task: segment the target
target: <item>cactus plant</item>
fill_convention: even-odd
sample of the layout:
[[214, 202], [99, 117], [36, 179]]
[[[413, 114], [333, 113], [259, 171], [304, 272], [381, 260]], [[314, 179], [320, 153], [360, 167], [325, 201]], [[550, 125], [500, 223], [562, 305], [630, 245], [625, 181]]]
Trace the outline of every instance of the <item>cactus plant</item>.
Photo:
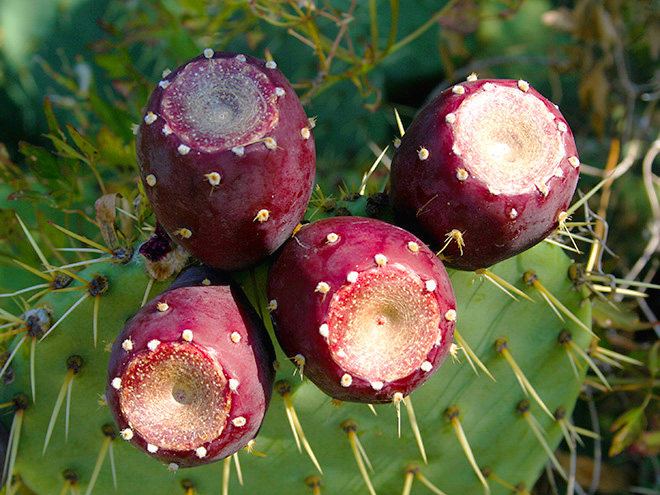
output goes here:
[[[337, 218], [306, 226], [289, 241], [291, 247], [312, 242], [317, 226], [331, 225], [339, 238], [321, 237], [331, 243], [356, 230], [373, 231], [367, 240], [349, 243], [355, 251], [361, 243], [369, 247], [379, 235], [383, 250], [389, 241], [400, 238], [415, 270], [435, 275], [445, 316], [454, 308], [459, 315], [453, 358], [424, 384], [402, 402], [372, 406], [335, 402], [310, 383], [291, 377], [297, 365], [279, 351], [278, 392], [250, 451], [226, 457], [221, 471], [214, 463], [185, 470], [188, 461], [170, 462], [171, 458], [154, 459], [130, 445], [125, 422], [117, 413], [113, 382], [121, 373], [114, 369], [127, 337], [118, 333], [133, 314], [125, 332], [138, 331], [133, 324], [150, 319], [158, 299], [141, 309], [148, 290], [160, 290], [165, 282], [148, 282], [157, 272], [162, 280], [182, 266], [178, 259], [170, 270], [154, 270], [153, 263], [162, 263], [177, 252], [159, 232], [138, 249], [105, 249], [111, 256], [77, 273], [61, 267], [68, 280], [53, 279], [45, 296], [29, 303], [22, 315], [3, 314], [9, 334], [16, 335], [2, 373], [11, 372], [15, 379], [2, 388], [2, 400], [13, 409], [6, 471], [20, 474], [20, 483], [43, 495], [60, 492], [63, 486], [100, 494], [139, 487], [146, 493], [209, 492], [242, 490], [265, 490], [270, 486], [284, 486], [293, 493], [323, 492], [340, 494], [348, 491], [391, 492], [415, 480], [448, 492], [506, 492], [511, 485], [530, 486], [549, 457], [564, 431], [560, 422], [572, 411], [586, 366], [577, 378], [572, 375], [568, 352], [557, 336], [569, 331], [575, 348], [585, 349], [592, 338], [588, 328], [589, 306], [581, 307], [582, 293], [574, 290], [567, 273], [570, 262], [559, 247], [543, 245], [495, 267], [488, 275], [454, 272], [449, 275], [456, 295], [455, 309], [443, 271], [426, 248], [404, 231], [375, 220]], [[263, 269], [237, 275], [268, 325], [267, 310], [274, 306], [265, 298]], [[485, 279], [509, 280], [522, 299], [515, 300]], [[314, 268], [336, 279], [332, 263], [315, 262]], [[376, 267], [362, 273], [378, 282], [379, 258], [368, 250]], [[554, 313], [559, 306], [574, 319], [563, 323]], [[388, 249], [384, 256], [403, 264], [406, 257]], [[153, 332], [172, 331], [155, 327], [135, 340], [150, 340]], [[186, 288], [181, 281], [164, 294], [169, 297]], [[554, 309], [543, 304], [548, 294], [556, 294]], [[242, 476], [230, 477], [232, 457]], [[409, 242], [416, 243], [424, 261], [417, 260]], [[110, 394], [104, 397], [110, 360]], [[410, 426], [401, 427], [401, 415], [408, 415]], [[25, 231], [47, 266], [36, 241]], [[353, 198], [357, 209], [366, 198]], [[468, 363], [482, 367], [478, 375]], [[214, 404], [201, 401], [201, 410]], [[175, 337], [184, 336], [177, 325]], [[48, 463], [35, 461], [47, 455]], [[484, 418], [483, 410], [494, 411]], [[107, 353], [114, 344], [114, 356]]]
[[[156, 189], [164, 182], [174, 194], [184, 184], [193, 197], [182, 218], [187, 222], [211, 208], [227, 172], [206, 165], [234, 161], [239, 154], [271, 157], [265, 140], [239, 151], [203, 149], [209, 142], [190, 133], [189, 123], [176, 121], [184, 98], [170, 96], [168, 108], [158, 107], [168, 89], [178, 92], [187, 85], [186, 67], [228, 67], [243, 61], [231, 55], [208, 51], [163, 78], [142, 117], [137, 136], [144, 194], [137, 195], [135, 219], [113, 205], [110, 224], [96, 215], [106, 247], [84, 237], [99, 237], [88, 225], [71, 222], [71, 204], [51, 199], [62, 210], [53, 214], [72, 230], [59, 227], [55, 244], [45, 231], [40, 213], [21, 226], [27, 237], [16, 250], [27, 273], [47, 281], [3, 295], [9, 309], [0, 311], [3, 345], [0, 398], [4, 414], [0, 419], [10, 431], [4, 468], [6, 493], [33, 489], [37, 494], [139, 492], [147, 494], [266, 493], [318, 494], [363, 493], [527, 493], [548, 462], [560, 477], [567, 474], [552, 452], [563, 438], [572, 450], [579, 430], [569, 420], [588, 368], [597, 370], [590, 356], [598, 349], [593, 339], [588, 289], [575, 276], [575, 266], [560, 247], [544, 243], [496, 264], [491, 270], [447, 271], [455, 296], [455, 306], [446, 289], [442, 303], [458, 314], [453, 343], [447, 338], [440, 354], [451, 353], [435, 373], [400, 402], [395, 396], [369, 397], [370, 405], [332, 399], [310, 381], [313, 360], [278, 348], [275, 393], [258, 436], [239, 452], [221, 451], [222, 463], [199, 463], [216, 458], [196, 450], [191, 462], [161, 458], [127, 431], [114, 398], [117, 356], [133, 345], [119, 331], [142, 332], [135, 325], [151, 318], [144, 315], [160, 302], [146, 303], [151, 293], [178, 294], [186, 279], [166, 286], [186, 262], [187, 255], [172, 240], [187, 248], [200, 260], [231, 270], [254, 264], [292, 234], [283, 252], [308, 249], [309, 234], [325, 221], [294, 229], [301, 209], [265, 250], [241, 237], [249, 230], [263, 233], [259, 215], [241, 217], [246, 230], [230, 226], [208, 236], [222, 235], [227, 244], [213, 245], [205, 234], [198, 250], [185, 242], [214, 223], [217, 215], [191, 228], [192, 223], [167, 223], [168, 214], [159, 213]], [[224, 274], [240, 283], [273, 338], [270, 311], [280, 332], [278, 305], [308, 322], [310, 307], [287, 292], [303, 273], [287, 267], [276, 297], [266, 297], [266, 275], [272, 258], [249, 270]], [[357, 194], [343, 194], [336, 212], [391, 218], [381, 176], [377, 194], [368, 199], [365, 190], [380, 180], [368, 176]], [[82, 154], [68, 144], [46, 106], [58, 160], [82, 160], [94, 170], [97, 149], [71, 127], [69, 131]], [[365, 280], [378, 282], [382, 271], [397, 255], [367, 250], [370, 264]], [[169, 185], [161, 165], [185, 162], [203, 176], [200, 201], [199, 185], [178, 171]], [[102, 254], [101, 258], [51, 263], [42, 251], [57, 252], [59, 247], [85, 258], [84, 250]], [[446, 280], [429, 250], [404, 231], [391, 227], [397, 235], [416, 243], [443, 286]], [[298, 174], [291, 183], [274, 176], [268, 181], [298, 187], [302, 199], [311, 174]], [[95, 190], [86, 183], [78, 214], [85, 219]], [[322, 278], [338, 277], [334, 264], [313, 261]], [[148, 241], [142, 230], [151, 230], [147, 197], [156, 211], [156, 235]], [[43, 173], [49, 163], [38, 148], [28, 148]], [[276, 70], [245, 55], [254, 71]], [[299, 113], [300, 128], [281, 139], [297, 138], [308, 121]], [[199, 402], [201, 414], [212, 414], [213, 403]], [[191, 335], [176, 327], [175, 338], [186, 341]], [[311, 221], [320, 216], [314, 204], [306, 214]], [[392, 285], [403, 291], [407, 272]], [[468, 268], [489, 266], [497, 260], [488, 259]], [[118, 178], [115, 187], [136, 192]], [[325, 88], [322, 73], [312, 86]], [[351, 225], [371, 225], [369, 221], [351, 219]], [[301, 154], [314, 153], [311, 139]], [[77, 240], [65, 244], [61, 231]], [[240, 198], [247, 205], [257, 192]], [[384, 52], [373, 46], [375, 61]], [[360, 242], [371, 249], [373, 237]], [[295, 94], [286, 86], [286, 102]], [[115, 219], [129, 235], [115, 229]], [[352, 56], [339, 49], [337, 58]], [[160, 147], [147, 141], [151, 134]]]
[[[458, 330], [497, 381], [482, 372], [477, 375], [460, 352], [412, 395], [419, 441], [412, 428], [404, 427], [398, 438], [396, 412], [392, 405], [376, 405], [377, 417], [363, 404], [335, 404], [312, 384], [291, 376], [295, 366], [280, 353], [278, 379], [288, 385], [273, 400], [253, 450], [261, 454], [238, 453], [245, 487], [239, 487], [236, 475], [228, 480], [230, 493], [267, 489], [272, 486], [284, 486], [292, 493], [311, 493], [304, 481], [311, 474], [322, 480], [324, 493], [365, 492], [369, 490], [351, 453], [351, 439], [359, 440], [375, 471], [369, 478], [375, 492], [385, 493], [400, 490], [408, 471], [431, 481], [447, 493], [480, 492], [480, 476], [470, 464], [473, 458], [479, 469], [490, 469], [491, 478], [530, 487], [547, 459], [546, 452], [524, 418], [516, 413], [516, 404], [530, 393], [519, 385], [520, 368], [542, 402], [531, 401], [531, 412], [548, 436], [548, 445], [555, 445], [562, 436], [559, 422], [542, 411], [563, 408], [569, 415], [582, 382], [572, 374], [567, 353], [556, 337], [562, 330], [570, 329], [576, 344], [585, 349], [592, 337], [574, 322], [563, 323], [543, 302], [534, 286], [523, 283], [523, 274], [533, 269], [545, 288], [560, 298], [581, 320], [588, 321], [589, 307], [579, 308], [582, 297], [565, 274], [570, 263], [559, 247], [544, 245], [495, 267], [495, 274], [511, 281], [536, 301], [514, 300], [481, 277], [472, 273], [452, 272], [451, 277], [457, 299]], [[27, 346], [15, 354], [11, 366], [16, 379], [2, 388], [2, 401], [16, 404], [9, 426], [15, 443], [9, 455], [24, 484], [39, 494], [59, 493], [67, 482], [66, 473], [75, 472], [78, 486], [91, 493], [112, 493], [114, 481], [122, 492], [140, 486], [144, 493], [179, 493], [183, 479], [192, 483], [197, 493], [216, 493], [220, 489], [223, 470], [212, 464], [173, 473], [122, 439], [103, 398], [110, 345], [127, 319], [139, 309], [148, 280], [140, 254], [129, 262], [97, 264], [76, 274], [82, 281], [104, 276], [109, 288], [99, 297], [98, 346], [93, 345], [94, 302], [90, 297], [72, 310], [78, 296], [73, 292], [51, 292], [32, 306], [47, 310], [53, 331], [36, 344], [32, 357]], [[299, 428], [323, 475], [312, 460], [305, 460], [295, 447]], [[66, 361], [76, 354], [84, 361], [78, 372], [72, 372]], [[485, 478], [494, 494], [508, 491]], [[494, 345], [501, 338], [507, 339], [506, 352]], [[25, 321], [19, 318], [11, 329], [25, 329]], [[63, 390], [70, 394], [66, 411], [62, 404]], [[31, 391], [31, 367], [34, 366], [35, 396]], [[418, 442], [423, 446], [428, 465], [424, 463]], [[404, 471], [411, 462], [418, 470]], [[458, 408], [455, 414], [446, 414], [451, 407]], [[71, 287], [88, 288], [75, 281]], [[516, 360], [513, 369], [506, 356]], [[293, 431], [288, 421], [294, 414]], [[355, 422], [341, 429], [346, 420]], [[456, 438], [454, 431], [464, 432]]]

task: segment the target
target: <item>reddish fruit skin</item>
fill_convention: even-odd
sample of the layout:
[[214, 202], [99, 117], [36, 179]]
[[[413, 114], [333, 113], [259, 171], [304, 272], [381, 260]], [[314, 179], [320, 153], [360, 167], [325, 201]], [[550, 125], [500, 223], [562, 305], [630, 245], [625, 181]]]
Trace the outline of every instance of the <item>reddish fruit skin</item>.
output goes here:
[[[285, 353], [292, 358], [300, 353], [305, 359], [303, 374], [329, 395], [339, 400], [372, 403], [382, 403], [394, 401], [398, 392], [402, 399], [426, 381], [446, 358], [453, 338], [454, 320], [443, 317], [450, 310], [455, 311], [456, 305], [453, 290], [442, 262], [415, 236], [404, 230], [379, 220], [356, 217], [336, 217], [320, 220], [306, 225], [286, 244], [272, 267], [268, 281], [268, 294], [273, 308], [271, 313], [278, 340]], [[428, 296], [438, 303], [439, 321], [437, 333], [440, 338], [424, 358], [430, 363], [426, 371], [416, 367], [409, 375], [390, 381], [385, 381], [379, 390], [375, 390], [370, 381], [353, 374], [350, 386], [342, 386], [341, 381], [347, 370], [337, 362], [331, 353], [327, 338], [319, 332], [320, 326], [328, 322], [331, 306], [340, 290], [347, 287], [347, 274], [354, 271], [362, 274], [369, 270], [388, 270], [393, 266], [401, 266], [419, 276], [422, 281], [433, 280], [437, 286]], [[388, 263], [380, 268], [374, 260], [377, 253], [386, 256]], [[327, 283], [331, 289], [324, 295], [316, 290], [320, 281]], [[335, 233], [340, 237], [336, 242], [328, 243], [328, 233]], [[408, 246], [409, 242], [417, 243], [419, 250], [413, 253]], [[351, 285], [359, 290], [361, 281]]]
[[[209, 266], [224, 270], [240, 269], [255, 263], [275, 251], [290, 235], [302, 217], [311, 195], [315, 173], [315, 146], [308, 119], [293, 89], [283, 74], [277, 68], [269, 68], [264, 61], [252, 57], [218, 52], [209, 58], [201, 55], [189, 61], [165, 77], [153, 92], [147, 104], [138, 131], [136, 145], [140, 173], [146, 193], [158, 221], [169, 234], [188, 251]], [[267, 117], [275, 123], [256, 143], [250, 136], [215, 146], [213, 138], [200, 144], [181, 137], [163, 114], [177, 111], [177, 105], [169, 105], [169, 110], [163, 108], [164, 97], [170, 97], [179, 75], [191, 64], [204, 64], [220, 60], [237, 70], [246, 68], [266, 78], [259, 88], [265, 100], [273, 100], [277, 115], [269, 111]], [[271, 150], [265, 146], [265, 138], [273, 138], [277, 148]], [[261, 210], [270, 212], [266, 221], [256, 220]], [[184, 155], [178, 151], [181, 144], [191, 148]], [[231, 149], [243, 147], [242, 157]]]
[[[461, 251], [453, 240], [442, 253], [445, 263], [452, 268], [470, 270], [488, 267], [528, 249], [542, 240], [558, 227], [558, 215], [566, 211], [575, 191], [579, 173], [579, 161], [572, 133], [557, 107], [523, 81], [507, 80], [476, 80], [462, 83], [441, 93], [422, 109], [402, 138], [401, 143], [393, 158], [390, 180], [392, 206], [397, 223], [417, 234], [435, 249], [441, 249], [447, 241], [447, 234], [455, 229], [462, 233], [465, 245]], [[556, 174], [539, 181], [540, 187], [520, 194], [492, 191], [486, 183], [472, 174], [472, 165], [455, 145], [457, 141], [456, 127], [459, 121], [449, 122], [448, 114], [458, 115], [460, 107], [470, 97], [494, 87], [507, 87], [536, 98], [553, 118], [543, 130], [561, 134], [556, 139], [564, 149], [557, 164]], [[419, 151], [423, 146], [428, 152], [428, 159], [420, 160]], [[467, 173], [460, 180], [461, 169]]]
[[[107, 401], [120, 432], [132, 429], [132, 438], [127, 439], [135, 446], [163, 463], [174, 463], [179, 467], [189, 467], [208, 463], [222, 459], [245, 447], [258, 433], [271, 397], [275, 373], [273, 365], [275, 360], [274, 350], [263, 324], [238, 287], [229, 283], [221, 276], [205, 268], [191, 268], [167, 289], [148, 303], [130, 320], [114, 342], [109, 362], [106, 390]], [[122, 409], [120, 390], [113, 386], [113, 379], [118, 377], [126, 381], [126, 372], [132, 360], [139, 356], [154, 352], [147, 345], [155, 339], [160, 342], [158, 348], [172, 344], [183, 344], [193, 347], [194, 355], [200, 355], [213, 366], [219, 366], [226, 380], [233, 379], [238, 380], [238, 388], [226, 392], [231, 395], [231, 402], [223, 429], [219, 436], [187, 450], [160, 448], [155, 452], [148, 452], [148, 440], [127, 419]], [[187, 341], [182, 337], [184, 330], [192, 330], [192, 341]], [[245, 417], [245, 424], [236, 424], [231, 420]], [[206, 450], [202, 458], [195, 449], [201, 446]], [[158, 303], [167, 303], [167, 310], [158, 310]], [[123, 345], [129, 339], [133, 349], [127, 350]], [[163, 408], [170, 408], [170, 402], [165, 402]], [[164, 420], [160, 427], [168, 428]], [[237, 333], [241, 340], [235, 342]]]

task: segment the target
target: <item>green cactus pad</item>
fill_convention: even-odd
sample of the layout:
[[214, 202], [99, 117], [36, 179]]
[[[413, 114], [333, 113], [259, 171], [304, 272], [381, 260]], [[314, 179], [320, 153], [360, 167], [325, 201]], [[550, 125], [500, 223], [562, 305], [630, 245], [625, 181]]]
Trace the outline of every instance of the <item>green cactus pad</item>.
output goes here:
[[[493, 268], [493, 272], [528, 294], [535, 302], [513, 299], [479, 274], [463, 272], [450, 272], [458, 304], [457, 329], [495, 378], [473, 372], [461, 349], [456, 353], [460, 362], [449, 359], [433, 377], [411, 396], [428, 460], [425, 465], [409, 422], [405, 405], [401, 404], [401, 438], [397, 433], [397, 415], [395, 405], [376, 405], [377, 417], [366, 405], [349, 403], [335, 404], [312, 384], [294, 374], [295, 367], [279, 351], [280, 369], [277, 377], [292, 384], [290, 397], [307, 439], [323, 471], [321, 475], [308, 455], [298, 451], [286, 414], [284, 398], [275, 394], [253, 452], [238, 452], [245, 484], [240, 487], [232, 461], [229, 494], [286, 492], [291, 495], [307, 495], [315, 493], [304, 481], [310, 475], [319, 476], [322, 494], [369, 493], [355, 459], [348, 436], [340, 427], [345, 420], [355, 420], [357, 437], [375, 469], [369, 475], [377, 494], [401, 493], [405, 483], [404, 467], [414, 463], [425, 477], [448, 495], [484, 493], [484, 488], [470, 464], [445, 413], [450, 406], [458, 407], [458, 417], [479, 468], [490, 468], [495, 476], [514, 486], [522, 482], [529, 491], [549, 458], [524, 417], [515, 411], [520, 400], [528, 398], [533, 414], [554, 450], [562, 437], [560, 425], [545, 414], [533, 397], [526, 397], [508, 361], [495, 348], [496, 339], [507, 338], [508, 350], [551, 412], [563, 406], [570, 415], [583, 380], [573, 374], [566, 349], [556, 339], [563, 329], [571, 331], [575, 343], [585, 350], [592, 336], [567, 318], [563, 323], [543, 299], [538, 289], [523, 282], [523, 273], [534, 269], [540, 282], [584, 323], [590, 322], [590, 310], [566, 276], [570, 261], [559, 247], [544, 243]], [[62, 472], [71, 468], [79, 475], [81, 493], [85, 493], [105, 438], [101, 427], [112, 422], [110, 412], [102, 402], [108, 357], [107, 347], [140, 305], [148, 279], [139, 262], [124, 264], [97, 264], [79, 274], [86, 279], [101, 273], [109, 279], [109, 290], [99, 298], [98, 343], [95, 349], [92, 337], [93, 299], [89, 298], [36, 347], [36, 401], [25, 410], [15, 469], [26, 485], [40, 495], [60, 495], [65, 482]], [[139, 492], [145, 495], [186, 493], [186, 486], [194, 486], [194, 494], [218, 494], [222, 492], [223, 462], [174, 472], [117, 437], [110, 441], [117, 481], [117, 493]], [[82, 356], [85, 364], [73, 378], [68, 441], [64, 441], [64, 405], [61, 410], [45, 455], [41, 454], [54, 403], [66, 376], [66, 359], [75, 354]], [[12, 363], [17, 379], [0, 390], [1, 402], [8, 402], [20, 391], [30, 396], [29, 345], [25, 344]], [[84, 292], [50, 293], [33, 307], [49, 307], [56, 321]], [[115, 494], [109, 450], [91, 493]], [[492, 494], [512, 491], [496, 483], [494, 475], [489, 482]], [[431, 493], [414, 479], [412, 493]], [[10, 427], [12, 416], [6, 412], [1, 420]], [[152, 295], [163, 289], [161, 284], [152, 288]]]

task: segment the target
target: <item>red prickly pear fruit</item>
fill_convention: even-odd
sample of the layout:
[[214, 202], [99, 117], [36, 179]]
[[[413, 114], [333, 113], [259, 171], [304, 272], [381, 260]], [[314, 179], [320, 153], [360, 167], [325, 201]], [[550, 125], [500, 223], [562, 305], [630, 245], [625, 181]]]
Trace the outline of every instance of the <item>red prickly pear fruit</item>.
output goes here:
[[427, 380], [446, 358], [452, 341], [456, 315], [456, 304], [453, 290], [443, 264], [422, 242], [409, 232], [380, 220], [355, 217], [333, 217], [307, 224], [285, 245], [269, 272], [268, 285], [271, 313], [278, 339], [285, 353], [299, 365], [306, 376], [328, 395], [340, 400], [371, 403], [391, 402], [405, 397]]
[[423, 108], [405, 133], [394, 156], [391, 171], [391, 203], [397, 223], [417, 234], [435, 249], [442, 249], [442, 259], [452, 268], [471, 270], [487, 267], [526, 250], [547, 237], [566, 217], [566, 211], [576, 189], [580, 164], [572, 132], [557, 107], [522, 80], [470, 80], [445, 90]]
[[189, 61], [164, 77], [151, 95], [138, 129], [136, 145], [141, 177], [149, 200], [158, 221], [174, 240], [207, 265], [224, 270], [240, 269], [255, 263], [275, 251], [291, 234], [303, 216], [312, 192], [315, 173], [315, 148], [310, 123], [293, 88], [274, 63], [239, 54], [214, 52], [208, 48], [203, 54]]
[[110, 358], [106, 388], [107, 401], [122, 437], [161, 462], [186, 467], [209, 463], [226, 457], [245, 447], [258, 433], [271, 397], [274, 378], [274, 350], [262, 323], [239, 288], [206, 268], [191, 268], [167, 289], [144, 306], [127, 324], [114, 343]]

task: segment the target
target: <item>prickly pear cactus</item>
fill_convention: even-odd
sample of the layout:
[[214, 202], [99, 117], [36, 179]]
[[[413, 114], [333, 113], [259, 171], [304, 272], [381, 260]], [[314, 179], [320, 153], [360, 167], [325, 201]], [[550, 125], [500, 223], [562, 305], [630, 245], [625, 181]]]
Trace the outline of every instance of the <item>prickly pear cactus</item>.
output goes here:
[[[366, 229], [344, 220], [327, 221], [335, 231], [321, 234], [321, 244], [339, 245], [356, 231], [371, 232], [369, 240], [351, 239], [349, 253], [368, 247], [367, 261], [356, 262], [344, 253], [281, 268], [293, 281], [275, 283], [277, 298], [267, 295], [268, 269], [278, 264], [277, 253], [255, 265], [258, 256], [215, 267], [230, 269], [252, 267], [227, 274], [241, 285], [254, 308], [240, 313], [260, 316], [261, 322], [242, 322], [249, 328], [265, 326], [274, 342], [277, 336], [272, 324], [286, 311], [289, 326], [298, 317], [322, 336], [314, 340], [322, 346], [331, 322], [316, 318], [329, 303], [342, 320], [353, 319], [351, 298], [374, 304], [367, 317], [385, 325], [384, 307], [407, 325], [428, 325], [431, 334], [409, 332], [406, 339], [424, 341], [414, 357], [394, 332], [374, 332], [356, 339], [372, 353], [356, 365], [350, 352], [323, 359], [344, 366], [339, 382], [346, 395], [325, 391], [349, 402], [334, 399], [317, 388], [317, 351], [307, 346], [302, 357], [291, 343], [275, 346], [276, 361], [271, 363], [270, 344], [264, 344], [263, 359], [233, 352], [231, 346], [252, 339], [243, 327], [223, 328], [221, 339], [202, 322], [226, 317], [203, 286], [203, 304], [192, 304], [179, 289], [168, 292], [178, 313], [173, 321], [157, 316], [169, 312], [167, 303], [151, 297], [165, 290], [185, 264], [197, 265], [206, 255], [190, 260], [173, 242], [189, 239], [199, 229], [162, 221], [156, 203], [167, 203], [195, 167], [202, 166], [177, 203], [168, 205], [166, 216], [182, 214], [221, 239], [202, 238], [202, 252], [221, 253], [226, 240], [253, 230], [260, 246], [264, 236], [278, 236], [259, 256], [271, 253], [284, 241], [304, 252], [311, 241], [297, 222], [309, 194], [314, 149], [305, 116], [301, 113], [281, 137], [275, 124], [238, 148], [239, 141], [204, 150], [209, 138], [195, 134], [196, 116], [175, 129], [160, 120], [200, 96], [176, 98], [167, 112], [156, 105], [162, 93], [200, 84], [178, 79], [176, 70], [156, 91], [138, 132], [138, 160], [144, 160], [141, 200], [152, 199], [157, 222], [153, 238], [137, 233], [132, 248], [118, 229], [114, 194], [97, 203], [97, 221], [108, 248], [61, 226], [57, 228], [73, 239], [70, 251], [99, 253], [100, 258], [56, 266], [42, 252], [53, 247], [36, 225], [19, 222], [27, 237], [21, 251], [35, 250], [42, 266], [22, 266], [42, 283], [4, 295], [15, 303], [0, 312], [0, 326], [6, 351], [0, 364], [2, 421], [9, 430], [3, 473], [7, 495], [26, 488], [39, 494], [139, 492], [144, 494], [277, 493], [303, 494], [394, 493], [429, 490], [435, 493], [527, 493], [548, 461], [562, 478], [567, 474], [552, 453], [563, 437], [573, 447], [577, 431], [569, 419], [590, 360], [585, 351], [592, 342], [590, 306], [568, 276], [571, 261], [560, 247], [545, 242], [487, 269], [446, 272], [437, 256], [411, 234], [395, 227]], [[245, 178], [227, 209], [222, 180], [247, 173], [245, 159], [270, 157], [273, 175], [294, 155], [302, 155], [305, 173], [293, 174], [294, 206], [271, 206], [261, 218], [251, 206], [240, 217], [247, 230], [214, 225], [213, 218], [249, 204], [251, 183], [261, 191], [262, 182]], [[350, 195], [345, 212], [392, 219], [385, 194], [368, 198], [362, 193]], [[248, 60], [207, 50], [193, 65], [225, 73]], [[225, 427], [214, 424], [208, 442], [180, 444], [179, 439], [196, 437], [196, 410], [200, 424], [214, 416], [219, 403]], [[279, 74], [268, 85], [271, 104], [296, 96]], [[272, 210], [295, 218], [285, 222], [292, 235], [265, 226]], [[297, 275], [319, 304], [305, 304], [310, 298], [291, 290]], [[143, 230], [148, 211], [139, 201], [133, 231]], [[132, 351], [139, 351], [140, 381], [128, 372]], [[396, 373], [371, 363], [387, 350]], [[155, 436], [147, 437], [139, 414], [149, 412]], [[180, 364], [158, 368], [154, 363], [169, 354], [178, 356]], [[222, 369], [244, 371], [257, 369], [261, 377], [223, 375]], [[183, 368], [193, 378], [180, 388], [177, 373]], [[306, 213], [310, 221], [320, 216], [315, 204]], [[284, 149], [293, 155], [283, 161], [273, 158]], [[175, 418], [174, 407], [184, 410], [185, 421]], [[81, 136], [75, 134], [79, 148], [90, 149]], [[334, 293], [327, 282], [347, 284]], [[273, 64], [259, 62], [259, 70], [274, 70]], [[158, 444], [163, 438], [176, 439], [166, 448]], [[222, 383], [223, 391], [215, 392], [209, 382]], [[318, 282], [310, 283], [308, 271], [318, 276]], [[279, 179], [264, 179], [277, 189]], [[198, 195], [188, 205], [188, 190]], [[212, 219], [197, 217], [212, 209]], [[119, 408], [130, 402], [130, 415]], [[230, 77], [230, 90], [239, 79]], [[41, 297], [27, 296], [41, 289]]]
[[[120, 436], [103, 397], [110, 346], [125, 323], [141, 306], [149, 280], [140, 253], [125, 262], [98, 263], [76, 274], [69, 290], [53, 291], [30, 305], [31, 309], [14, 319], [3, 312], [4, 328], [16, 333], [10, 367], [14, 380], [2, 386], [2, 402], [13, 404], [3, 418], [10, 430], [8, 469], [20, 477], [23, 484], [41, 495], [59, 494], [66, 485], [88, 493], [106, 494], [140, 489], [145, 494], [182, 493], [194, 486], [194, 493], [218, 493], [225, 482], [230, 493], [279, 493], [280, 489], [296, 494], [323, 493], [398, 493], [406, 483], [429, 483], [446, 493], [511, 492], [511, 485], [529, 489], [560, 439], [582, 381], [571, 371], [569, 352], [558, 336], [567, 330], [572, 336], [572, 344], [586, 349], [592, 336], [575, 321], [561, 321], [544, 300], [545, 290], [556, 297], [582, 322], [589, 322], [589, 306], [582, 307], [582, 294], [574, 290], [566, 272], [571, 263], [560, 248], [544, 244], [502, 263], [486, 275], [449, 271], [457, 302], [457, 333], [492, 376], [480, 369], [473, 371], [467, 355], [458, 348], [434, 376], [401, 404], [368, 405], [334, 402], [308, 381], [295, 375], [296, 366], [278, 351], [279, 370], [273, 400], [255, 444], [235, 456], [243, 477], [239, 478], [231, 461], [175, 471], [134, 448]], [[515, 285], [523, 294], [512, 298], [486, 278], [500, 277]], [[263, 293], [251, 292], [263, 312], [268, 305]], [[167, 284], [158, 282], [150, 289], [154, 294]]]

